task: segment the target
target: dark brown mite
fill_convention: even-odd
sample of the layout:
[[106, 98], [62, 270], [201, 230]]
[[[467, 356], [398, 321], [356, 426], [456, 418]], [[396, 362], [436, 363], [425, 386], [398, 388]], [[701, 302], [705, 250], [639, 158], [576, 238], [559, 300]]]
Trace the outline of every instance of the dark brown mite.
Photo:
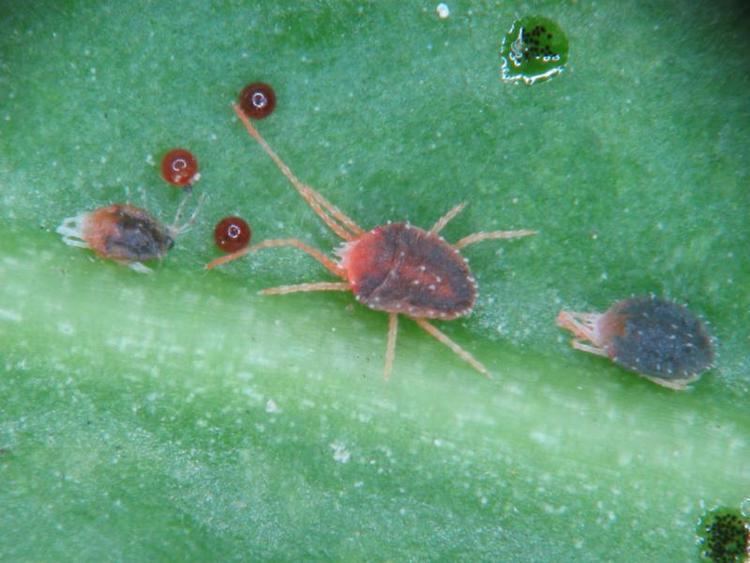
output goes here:
[[338, 250], [339, 262], [298, 239], [282, 239], [266, 240], [210, 262], [209, 269], [239, 258], [251, 252], [271, 247], [294, 247], [308, 254], [342, 281], [334, 282], [325, 281], [264, 289], [263, 294], [283, 294], [314, 291], [351, 291], [359, 302], [372, 309], [388, 313], [389, 318], [385, 359], [384, 376], [388, 379], [393, 366], [399, 314], [406, 316], [482, 374], [489, 376], [487, 368], [431, 323], [428, 319], [450, 320], [470, 314], [474, 306], [477, 292], [475, 282], [466, 260], [459, 252], [465, 247], [485, 240], [518, 238], [536, 234], [528, 230], [482, 232], [471, 234], [451, 244], [440, 237], [440, 232], [466, 205], [459, 204], [444, 214], [428, 231], [405, 223], [389, 223], [366, 231], [314, 189], [300, 181], [262, 137], [241, 107], [235, 105], [235, 111], [249, 133], [261, 146], [305, 201], [327, 226], [345, 242]]
[[185, 149], [178, 148], [173, 149], [166, 153], [161, 162], [161, 173], [163, 178], [169, 183], [177, 187], [184, 187], [192, 185], [200, 179], [197, 160], [191, 152]]
[[604, 313], [580, 313], [569, 311], [561, 311], [557, 319], [558, 325], [571, 331], [577, 337], [572, 342], [573, 348], [608, 357], [620, 366], [639, 374], [662, 386], [678, 390], [683, 389], [713, 365], [714, 354], [712, 341], [702, 322], [685, 307], [669, 301], [650, 296], [632, 298], [617, 302]]
[[217, 223], [214, 230], [214, 240], [218, 248], [223, 251], [229, 253], [236, 252], [248, 246], [251, 239], [252, 233], [251, 229], [247, 222], [241, 218], [236, 216], [230, 216], [224, 218]]
[[246, 86], [239, 95], [239, 104], [244, 114], [253, 119], [262, 119], [270, 115], [274, 110], [276, 106], [276, 96], [272, 87], [266, 83], [260, 82], [255, 82]]
[[177, 225], [186, 199], [180, 205], [173, 225], [165, 225], [145, 210], [129, 204], [113, 204], [66, 218], [57, 230], [67, 245], [92, 249], [98, 256], [127, 265], [133, 270], [143, 273], [152, 271], [141, 262], [164, 258], [172, 247], [177, 236], [189, 229], [197, 215], [200, 203], [191, 217], [184, 225]]

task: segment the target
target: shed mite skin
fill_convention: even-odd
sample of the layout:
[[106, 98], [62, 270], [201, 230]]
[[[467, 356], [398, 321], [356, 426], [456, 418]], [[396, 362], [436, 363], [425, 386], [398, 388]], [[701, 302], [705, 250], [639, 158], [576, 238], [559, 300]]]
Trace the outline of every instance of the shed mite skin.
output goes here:
[[63, 242], [71, 246], [92, 249], [98, 256], [126, 265], [138, 273], [150, 273], [152, 269], [142, 263], [145, 261], [163, 259], [174, 245], [175, 238], [190, 229], [196, 218], [204, 198], [200, 199], [198, 205], [188, 221], [181, 225], [180, 221], [184, 206], [190, 194], [187, 194], [180, 203], [173, 225], [165, 225], [144, 209], [128, 204], [113, 204], [66, 218], [56, 230], [62, 237]]
[[575, 337], [570, 344], [576, 349], [609, 358], [619, 365], [659, 385], [675, 390], [683, 390], [704, 372], [712, 367], [714, 357], [713, 344], [702, 322], [683, 306], [651, 296], [628, 299], [616, 302], [604, 313], [584, 313], [562, 310], [557, 317], [557, 324], [573, 333]]
[[343, 242], [336, 252], [340, 259], [336, 261], [298, 239], [279, 239], [267, 240], [215, 260], [205, 266], [210, 269], [237, 259], [251, 252], [271, 247], [294, 247], [310, 255], [343, 282], [321, 282], [282, 286], [263, 290], [261, 294], [274, 295], [315, 291], [351, 291], [359, 302], [372, 309], [388, 313], [389, 317], [384, 372], [384, 378], [389, 379], [393, 367], [399, 315], [406, 316], [482, 374], [489, 378], [490, 374], [485, 366], [431, 323], [428, 319], [450, 320], [468, 315], [474, 307], [477, 294], [476, 283], [466, 260], [459, 251], [465, 247], [486, 240], [518, 238], [537, 234], [530, 230], [480, 232], [469, 235], [452, 244], [445, 241], [438, 233], [467, 205], [463, 202], [451, 209], [427, 231], [406, 223], [389, 223], [366, 231], [311, 187], [301, 182], [266, 142], [239, 106], [235, 103], [234, 110], [250, 135], [256, 140], [310, 207]]

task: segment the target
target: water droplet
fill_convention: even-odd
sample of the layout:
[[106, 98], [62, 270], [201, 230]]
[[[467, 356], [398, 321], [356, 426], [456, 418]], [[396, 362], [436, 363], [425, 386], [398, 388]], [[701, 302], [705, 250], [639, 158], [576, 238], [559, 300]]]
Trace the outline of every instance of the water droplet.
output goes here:
[[439, 17], [439, 18], [444, 19], [448, 18], [450, 15], [450, 10], [449, 6], [445, 3], [441, 3], [437, 5], [436, 10]]
[[537, 16], [528, 16], [515, 21], [509, 32], [505, 36], [501, 50], [502, 63], [501, 74], [503, 81], [512, 82], [520, 80], [529, 85], [545, 80], [562, 72], [568, 58], [568, 41], [565, 34], [558, 24], [548, 18]]

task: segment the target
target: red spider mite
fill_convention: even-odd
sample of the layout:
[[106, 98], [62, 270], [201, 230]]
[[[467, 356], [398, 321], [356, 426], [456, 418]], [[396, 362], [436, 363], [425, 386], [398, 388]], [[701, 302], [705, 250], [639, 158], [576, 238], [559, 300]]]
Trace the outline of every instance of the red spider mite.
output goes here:
[[179, 188], [191, 186], [200, 179], [200, 174], [198, 171], [198, 163], [196, 158], [190, 151], [180, 148], [175, 148], [166, 153], [161, 162], [161, 173], [163, 178], [169, 183]]
[[189, 229], [197, 216], [203, 197], [189, 220], [184, 224], [178, 225], [188, 197], [184, 197], [179, 207], [173, 225], [165, 225], [145, 210], [129, 204], [113, 204], [66, 218], [57, 229], [67, 245], [91, 249], [99, 256], [128, 266], [135, 271], [142, 273], [148, 273], [152, 270], [141, 262], [157, 259], [163, 259], [174, 244], [175, 238]]
[[241, 218], [236, 216], [230, 216], [224, 218], [217, 223], [214, 230], [214, 240], [218, 248], [223, 251], [229, 253], [238, 251], [248, 246], [251, 239], [252, 233], [251, 229], [247, 222]]
[[210, 269], [264, 248], [291, 246], [303, 251], [318, 261], [330, 272], [346, 281], [308, 283], [270, 288], [260, 292], [267, 295], [315, 291], [352, 291], [358, 301], [372, 309], [388, 313], [389, 319], [384, 372], [386, 380], [391, 374], [394, 359], [399, 315], [404, 315], [488, 378], [489, 371], [475, 358], [428, 321], [432, 319], [449, 320], [468, 315], [473, 309], [477, 293], [475, 281], [469, 269], [467, 260], [458, 253], [464, 247], [484, 240], [517, 238], [537, 234], [529, 230], [481, 232], [467, 236], [452, 244], [445, 241], [438, 233], [465, 207], [465, 203], [458, 204], [437, 221], [428, 231], [405, 223], [387, 223], [367, 232], [311, 187], [301, 182], [262, 137], [237, 104], [233, 108], [250, 135], [256, 140], [311, 208], [344, 242], [338, 250], [339, 262], [297, 239], [277, 239], [264, 241], [210, 262], [206, 267]]
[[[662, 386], [676, 390], [682, 390], [712, 366], [714, 355], [712, 342], [702, 322], [686, 308], [675, 303], [651, 296], [632, 298], [616, 302], [604, 313], [580, 313], [562, 310], [557, 317], [557, 324], [573, 333], [576, 338], [570, 343], [575, 349], [610, 358], [615, 363]], [[589, 341], [590, 345], [581, 341]]]

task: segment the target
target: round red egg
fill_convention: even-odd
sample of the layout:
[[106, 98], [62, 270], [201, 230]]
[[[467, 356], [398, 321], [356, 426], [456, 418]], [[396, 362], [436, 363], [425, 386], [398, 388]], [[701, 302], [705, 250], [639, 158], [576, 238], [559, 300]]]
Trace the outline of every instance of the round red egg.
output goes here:
[[239, 98], [239, 104], [243, 112], [249, 117], [253, 119], [262, 119], [268, 116], [274, 111], [276, 104], [276, 96], [272, 87], [265, 83], [259, 82], [248, 84], [241, 92]]
[[220, 250], [229, 253], [235, 252], [244, 249], [250, 242], [252, 233], [250, 227], [246, 221], [239, 217], [235, 216], [230, 216], [224, 218], [217, 223], [214, 230], [214, 239], [217, 246]]
[[199, 179], [198, 166], [197, 160], [191, 152], [185, 149], [177, 148], [169, 151], [162, 160], [161, 165], [161, 172], [164, 179], [169, 183], [178, 187], [184, 187], [190, 185]]

